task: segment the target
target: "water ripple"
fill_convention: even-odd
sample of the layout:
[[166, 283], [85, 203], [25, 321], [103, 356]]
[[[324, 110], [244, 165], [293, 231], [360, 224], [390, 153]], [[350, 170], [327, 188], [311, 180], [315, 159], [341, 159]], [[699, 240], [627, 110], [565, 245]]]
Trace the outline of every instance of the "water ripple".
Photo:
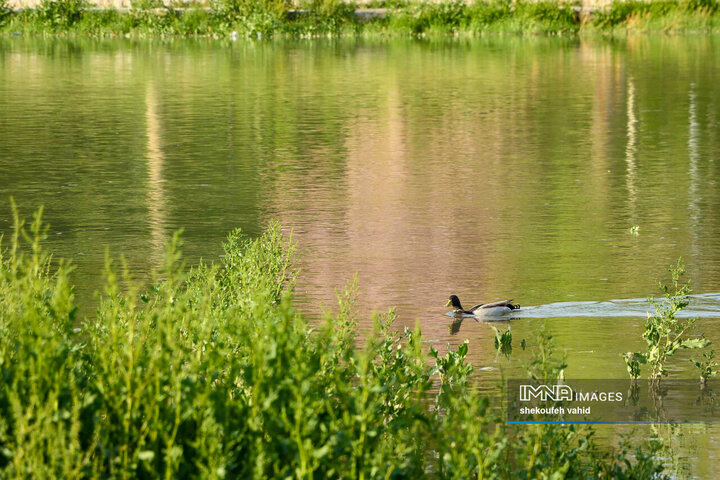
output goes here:
[[[654, 312], [654, 306], [646, 299], [623, 299], [599, 301], [558, 302], [543, 305], [524, 307], [517, 312], [513, 312], [512, 318], [595, 317], [645, 317], [649, 313]], [[720, 293], [707, 293], [691, 296], [689, 306], [678, 313], [676, 317], [687, 318], [720, 318]]]

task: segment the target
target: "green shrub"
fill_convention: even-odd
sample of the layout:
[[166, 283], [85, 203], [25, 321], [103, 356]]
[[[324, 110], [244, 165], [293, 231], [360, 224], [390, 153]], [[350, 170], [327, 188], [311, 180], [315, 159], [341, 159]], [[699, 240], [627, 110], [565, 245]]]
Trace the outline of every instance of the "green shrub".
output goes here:
[[638, 0], [632, 0], [630, 1], [615, 1], [606, 9], [600, 10], [595, 13], [595, 17], [593, 23], [604, 28], [611, 28], [623, 25], [627, 26], [633, 19], [645, 17], [657, 19], [675, 14], [689, 13], [693, 14], [696, 10], [700, 9], [704, 12], [711, 8], [717, 9], [717, 0], [689, 0], [686, 2], [677, 2], [658, 0], [650, 2], [646, 2]]
[[2, 27], [10, 18], [13, 12], [13, 11], [9, 4], [8, 0], [0, 0], [0, 27]]
[[555, 2], [540, 1], [538, 2], [526, 2], [520, 3], [518, 9], [530, 18], [537, 21], [552, 24], [558, 23], [563, 24], [575, 24], [575, 19], [573, 11], [569, 8]]
[[178, 16], [175, 21], [174, 31], [182, 35], [188, 36], [203, 35], [211, 31], [211, 18], [209, 14], [203, 10], [198, 8], [186, 9], [183, 14]]
[[659, 302], [654, 299], [649, 299], [655, 308], [655, 314], [648, 314], [644, 331], [642, 336], [646, 344], [646, 352], [628, 352], [623, 355], [630, 377], [634, 380], [640, 376], [640, 364], [647, 364], [650, 368], [649, 378], [655, 387], [667, 373], [666, 364], [678, 349], [697, 349], [706, 347], [711, 343], [704, 338], [690, 338], [688, 332], [694, 325], [696, 319], [677, 319], [676, 314], [689, 305], [690, 283], [681, 284], [680, 280], [686, 271], [682, 262], [678, 260], [677, 264], [669, 269], [671, 276], [671, 285], [659, 284], [664, 296], [663, 300]]
[[413, 35], [420, 35], [430, 30], [446, 32], [454, 32], [467, 23], [467, 16], [468, 8], [464, 1], [458, 0], [448, 2], [436, 3], [427, 2], [411, 3], [406, 7], [394, 12], [390, 22], [397, 28], [407, 31]]
[[472, 19], [473, 24], [476, 24], [476, 30], [478, 26], [486, 26], [502, 21], [512, 14], [512, 3], [508, 1], [502, 1], [501, 0], [488, 2], [482, 1], [476, 1], [469, 6], [469, 14]]
[[85, 9], [87, 5], [85, 0], [44, 0], [33, 10], [32, 14], [37, 21], [43, 26], [51, 31], [65, 30], [77, 24], [82, 20]]
[[717, 0], [685, 0], [680, 4], [684, 4], [685, 8], [689, 11], [693, 11], [701, 9], [705, 11], [713, 13], [717, 11], [720, 6], [720, 2]]
[[[25, 478], [420, 478], [431, 472], [442, 478], [538, 478], [564, 475], [568, 478], [595, 478], [601, 472], [612, 472], [612, 478], [630, 478], [637, 472], [659, 472], [661, 466], [647, 450], [637, 450], [634, 460], [597, 451], [590, 433], [554, 426], [514, 431], [512, 443], [496, 399], [481, 395], [472, 377], [472, 366], [466, 362], [467, 343], [442, 355], [432, 348], [429, 363], [419, 329], [396, 332], [393, 328], [394, 312], [374, 318], [374, 331], [359, 342], [352, 305], [356, 290], [352, 287], [339, 296], [339, 311], [313, 326], [292, 307], [293, 276], [292, 242], [286, 242], [278, 226], [272, 224], [264, 235], [251, 240], [235, 230], [228, 238], [222, 262], [187, 269], [182, 264], [180, 236], [176, 235], [166, 250], [164, 265], [149, 288], [133, 282], [124, 263], [119, 269], [107, 256], [104, 293], [94, 316], [79, 322], [68, 264], [55, 261], [40, 246], [45, 234], [38, 214], [28, 232], [17, 218], [10, 245], [0, 256], [0, 461], [0, 477]], [[565, 363], [555, 361], [549, 336], [545, 335], [531, 368], [537, 378], [557, 378]]]
[[337, 34], [341, 33], [342, 29], [348, 25], [353, 26], [357, 24], [354, 13], [357, 7], [353, 2], [348, 2], [341, 0], [310, 0], [302, 3], [301, 7], [308, 12], [298, 16], [294, 21], [295, 25], [287, 25], [288, 30], [300, 35]]
[[291, 6], [290, 0], [213, 0], [210, 5], [213, 11], [212, 18], [219, 24], [221, 31], [229, 31], [236, 30], [249, 36], [263, 35], [268, 36], [276, 31], [280, 31], [287, 16], [287, 13]]
[[[28, 232], [16, 216], [10, 250], [0, 252], [0, 396], [0, 468], [4, 477], [27, 478], [76, 477], [81, 469], [87, 465], [89, 454], [80, 441], [80, 418], [83, 408], [82, 392], [76, 388], [81, 379], [78, 372], [77, 353], [81, 347], [73, 333], [76, 310], [72, 288], [68, 277], [71, 269], [63, 262], [51, 266], [51, 256], [40, 247], [46, 231], [41, 225], [39, 211]], [[28, 242], [27, 251], [19, 249], [22, 241]]]
[[715, 353], [713, 349], [708, 352], [703, 352], [703, 360], [691, 360], [698, 370], [701, 385], [704, 387], [709, 379], [717, 375], [717, 371], [715, 370], [718, 364], [715, 360]]

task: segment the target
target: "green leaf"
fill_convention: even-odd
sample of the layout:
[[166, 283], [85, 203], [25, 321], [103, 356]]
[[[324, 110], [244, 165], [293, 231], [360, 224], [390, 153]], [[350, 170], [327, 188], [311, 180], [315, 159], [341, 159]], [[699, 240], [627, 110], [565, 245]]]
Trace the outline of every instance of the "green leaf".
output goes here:
[[626, 359], [626, 361], [632, 361], [644, 364], [648, 362], [647, 361], [646, 355], [638, 352], [628, 352], [622, 355]]
[[462, 357], [465, 357], [468, 351], [468, 342], [467, 339], [464, 343], [459, 346], [458, 345], [457, 354]]
[[695, 339], [688, 339], [682, 340], [680, 345], [682, 348], [689, 349], [704, 348], [710, 345], [711, 343], [710, 341], [704, 338], [697, 338]]
[[172, 447], [167, 451], [167, 453], [168, 457], [174, 460], [178, 458], [183, 455], [183, 450], [181, 446], [176, 445]]
[[152, 461], [155, 455], [154, 451], [149, 450], [145, 450], [147, 451], [143, 451], [139, 452], [138, 456], [139, 460], [144, 461]]
[[315, 458], [320, 459], [326, 456], [327, 456], [331, 449], [331, 445], [329, 441], [325, 445], [318, 449], [315, 449], [312, 454]]

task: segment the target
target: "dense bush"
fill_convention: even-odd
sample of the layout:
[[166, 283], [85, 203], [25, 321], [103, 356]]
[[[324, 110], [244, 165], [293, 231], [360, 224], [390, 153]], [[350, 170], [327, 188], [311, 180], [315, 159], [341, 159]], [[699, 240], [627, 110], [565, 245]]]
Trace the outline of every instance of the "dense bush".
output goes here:
[[85, 0], [43, 0], [32, 12], [35, 19], [42, 25], [52, 31], [64, 30], [69, 28], [76, 24], [82, 19], [84, 11], [87, 6]]
[[0, 0], [0, 27], [2, 27], [10, 18], [13, 12], [7, 0]]
[[392, 24], [397, 28], [402, 29], [406, 29], [415, 36], [431, 30], [450, 32], [456, 32], [468, 22], [468, 7], [464, 2], [457, 0], [457, 1], [438, 3], [427, 2], [410, 4], [406, 7], [398, 11], [392, 19]]
[[229, 31], [235, 30], [250, 36], [270, 36], [273, 32], [282, 30], [290, 4], [288, 0], [215, 0], [211, 3], [213, 11], [213, 17], [220, 26], [222, 30]]
[[[221, 263], [185, 269], [181, 262], [179, 236], [168, 246], [164, 266], [152, 286], [143, 289], [131, 280], [125, 264], [119, 270], [107, 260], [104, 293], [94, 317], [78, 320], [69, 264], [53, 260], [40, 244], [45, 235], [38, 214], [28, 231], [16, 218], [16, 228], [0, 259], [0, 476], [10, 478], [414, 478], [429, 476], [444, 478], [647, 478], [662, 470], [649, 452], [638, 449], [631, 463], [627, 447], [614, 455], [600, 452], [587, 432], [559, 426], [538, 426], [508, 433], [498, 401], [479, 394], [472, 381], [472, 367], [465, 360], [467, 343], [441, 356], [435, 349], [426, 354], [419, 330], [394, 333], [391, 313], [375, 318], [375, 333], [358, 340], [352, 311], [353, 289], [340, 296], [338, 312], [313, 327], [292, 307], [292, 244], [285, 243], [277, 225], [257, 239], [245, 238], [238, 230], [229, 235]], [[533, 372], [548, 378], [558, 374], [564, 364], [553, 357], [551, 338], [543, 333], [539, 340], [542, 353], [532, 363]]]

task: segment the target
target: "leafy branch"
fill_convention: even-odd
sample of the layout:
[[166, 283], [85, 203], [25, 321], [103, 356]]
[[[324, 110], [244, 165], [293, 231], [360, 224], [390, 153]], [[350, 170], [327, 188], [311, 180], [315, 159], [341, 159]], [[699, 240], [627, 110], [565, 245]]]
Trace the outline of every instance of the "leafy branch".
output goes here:
[[628, 352], [623, 354], [629, 375], [634, 380], [640, 377], [640, 365], [647, 364], [650, 368], [649, 378], [654, 386], [658, 385], [662, 378], [667, 375], [666, 365], [669, 359], [678, 349], [699, 349], [707, 347], [711, 342], [703, 337], [695, 338], [688, 338], [688, 332], [695, 325], [696, 319], [677, 319], [677, 313], [688, 306], [691, 289], [689, 283], [681, 283], [681, 278], [685, 273], [685, 268], [680, 258], [676, 265], [670, 268], [671, 278], [671, 285], [660, 284], [660, 288], [663, 293], [663, 298], [660, 302], [653, 298], [649, 298], [650, 303], [655, 307], [655, 314], [648, 313], [644, 331], [642, 336], [646, 343], [646, 352]]

